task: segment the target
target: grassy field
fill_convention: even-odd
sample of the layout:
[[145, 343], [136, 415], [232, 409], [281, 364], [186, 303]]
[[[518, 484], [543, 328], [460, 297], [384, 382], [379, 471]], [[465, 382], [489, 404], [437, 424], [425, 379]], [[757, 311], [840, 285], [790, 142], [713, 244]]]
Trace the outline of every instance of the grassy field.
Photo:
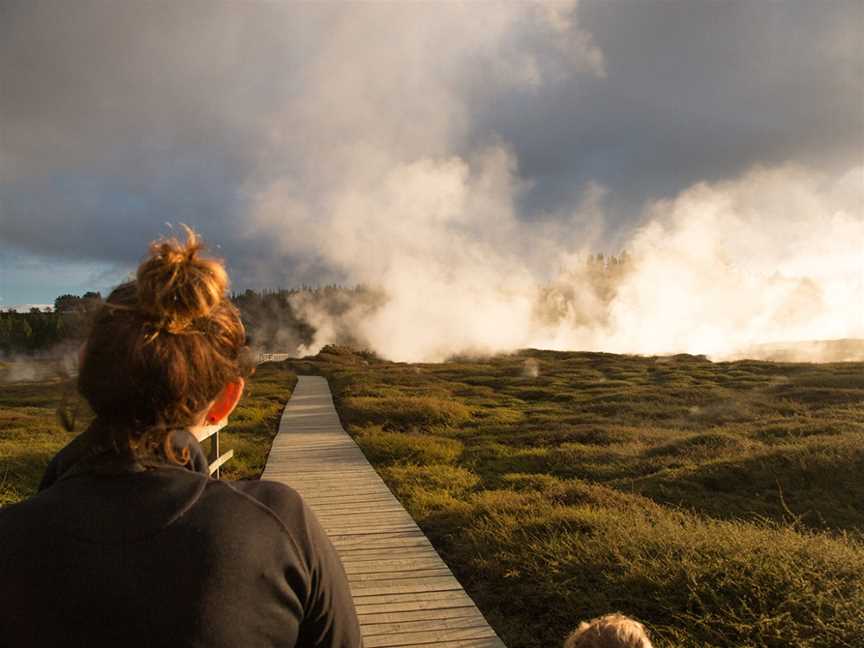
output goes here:
[[[43, 379], [36, 382], [1, 382], [4, 376], [12, 373], [14, 366], [0, 364], [0, 506], [13, 503], [34, 494], [49, 459], [78, 432], [68, 433], [58, 424], [57, 409], [65, 397], [65, 409], [76, 414], [76, 431], [85, 429], [92, 416], [85, 405], [76, 398], [74, 382], [60, 377], [46, 378], [51, 372], [42, 368], [37, 372]], [[227, 479], [254, 479], [260, 476], [283, 408], [296, 382], [296, 377], [286, 366], [272, 364], [261, 366], [249, 382], [245, 396], [231, 417], [231, 424], [221, 432], [222, 450], [235, 449], [235, 456], [223, 467], [222, 476]]]
[[577, 620], [619, 610], [648, 623], [660, 646], [803, 647], [860, 646], [864, 612], [864, 364], [811, 365], [758, 362], [712, 363], [699, 356], [635, 357], [606, 354], [528, 351], [511, 356], [411, 365], [384, 362], [331, 347], [313, 361], [292, 363], [297, 371], [330, 376], [341, 417], [374, 465], [431, 539], [510, 648], [555, 647]]
[[[758, 362], [713, 363], [695, 356], [651, 357], [529, 351], [507, 356], [413, 365], [380, 361], [373, 356], [330, 347], [313, 360], [261, 365], [222, 442], [237, 451], [224, 477], [253, 478], [260, 474], [282, 406], [294, 385], [294, 372], [321, 373], [330, 378], [340, 415], [371, 461], [427, 534], [510, 648], [554, 648], [578, 620], [617, 610], [636, 616], [650, 626], [659, 647], [860, 647], [864, 607], [864, 364], [811, 365]], [[0, 504], [10, 503], [32, 493], [50, 456], [70, 438], [55, 424], [55, 410], [69, 384], [51, 379], [40, 382], [5, 384], [0, 392]], [[79, 412], [79, 430], [87, 423], [87, 412]]]

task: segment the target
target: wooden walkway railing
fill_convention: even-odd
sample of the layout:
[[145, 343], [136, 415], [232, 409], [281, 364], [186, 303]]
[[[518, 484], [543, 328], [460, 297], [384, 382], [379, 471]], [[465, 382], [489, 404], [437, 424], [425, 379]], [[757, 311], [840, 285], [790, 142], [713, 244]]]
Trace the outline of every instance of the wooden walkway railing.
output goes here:
[[221, 429], [225, 427], [226, 423], [222, 423], [203, 427], [195, 435], [199, 443], [210, 438], [210, 445], [208, 453], [209, 473], [219, 479], [221, 466], [234, 456], [234, 452], [233, 448], [227, 452], [220, 454], [220, 444], [219, 433]]
[[256, 357], [256, 361], [259, 365], [264, 362], [277, 362], [286, 360], [293, 357], [290, 353], [263, 352], [259, 352]]
[[262, 478], [283, 482], [296, 489], [315, 512], [338, 552], [346, 569], [359, 618], [366, 648], [398, 648], [423, 645], [444, 648], [506, 648], [489, 625], [422, 532], [370, 465], [358, 447], [341, 426], [326, 379], [312, 376], [301, 376], [290, 401], [286, 407]]

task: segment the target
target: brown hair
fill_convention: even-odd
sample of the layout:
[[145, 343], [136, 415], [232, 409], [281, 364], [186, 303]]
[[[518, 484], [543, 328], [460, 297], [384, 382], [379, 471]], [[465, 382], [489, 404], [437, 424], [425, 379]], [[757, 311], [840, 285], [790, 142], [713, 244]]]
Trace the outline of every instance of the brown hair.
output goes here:
[[227, 297], [228, 278], [222, 261], [201, 257], [202, 244], [195, 232], [186, 227], [186, 243], [171, 239], [157, 241], [150, 245], [150, 254], [139, 266], [136, 278], [115, 288], [96, 314], [85, 347], [78, 379], [78, 391], [89, 403], [102, 427], [110, 431], [112, 441], [121, 449], [127, 448], [135, 452], [154, 447], [162, 448], [169, 457], [177, 461], [167, 440], [171, 429], [189, 426], [229, 382], [250, 373], [245, 351], [245, 332], [237, 310]]
[[587, 622], [582, 622], [577, 629], [570, 634], [564, 644], [564, 648], [653, 648], [645, 627], [637, 621], [619, 613], [605, 615]]

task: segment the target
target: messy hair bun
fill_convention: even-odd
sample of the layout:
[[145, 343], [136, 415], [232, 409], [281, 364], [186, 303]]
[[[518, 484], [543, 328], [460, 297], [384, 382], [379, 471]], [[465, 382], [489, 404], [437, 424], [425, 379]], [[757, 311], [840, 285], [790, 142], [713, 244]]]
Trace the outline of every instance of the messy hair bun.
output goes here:
[[116, 287], [95, 315], [85, 348], [78, 379], [79, 392], [85, 397], [98, 419], [119, 435], [113, 439], [119, 445], [140, 448], [152, 443], [161, 444], [167, 439], [167, 430], [192, 425], [229, 382], [248, 376], [254, 366], [246, 344], [245, 331], [238, 311], [227, 296], [228, 276], [221, 261], [200, 256], [202, 245], [198, 236], [189, 228], [185, 228], [186, 240], [164, 239], [151, 244], [149, 254], [139, 267], [136, 279]]
[[187, 237], [185, 244], [175, 238], [159, 240], [151, 244], [149, 257], [139, 267], [136, 278], [138, 306], [142, 314], [151, 320], [156, 330], [174, 334], [194, 332], [193, 323], [208, 316], [225, 298], [228, 286], [228, 276], [221, 262], [197, 256], [203, 247], [199, 237], [193, 230], [184, 226]]

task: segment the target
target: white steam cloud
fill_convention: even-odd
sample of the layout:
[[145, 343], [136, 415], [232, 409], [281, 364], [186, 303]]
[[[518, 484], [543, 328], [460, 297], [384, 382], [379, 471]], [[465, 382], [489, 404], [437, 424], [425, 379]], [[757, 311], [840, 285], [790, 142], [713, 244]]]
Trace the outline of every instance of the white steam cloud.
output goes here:
[[[347, 315], [353, 336], [384, 356], [402, 360], [438, 360], [459, 352], [490, 352], [529, 347], [644, 353], [693, 352], [726, 357], [756, 344], [864, 336], [862, 251], [864, 244], [864, 170], [856, 166], [837, 178], [792, 165], [753, 169], [732, 182], [694, 185], [673, 199], [646, 205], [642, 223], [623, 243], [632, 263], [605, 300], [587, 287], [584, 260], [604, 239], [605, 188], [589, 183], [570, 213], [541, 217], [520, 213], [520, 194], [526, 187], [509, 143], [477, 136], [472, 124], [473, 83], [482, 72], [486, 105], [494, 108], [495, 92], [516, 85], [526, 94], [565, 75], [605, 76], [604, 56], [578, 24], [575, 3], [497, 5], [457, 5], [448, 12], [433, 6], [357, 5], [342, 13], [308, 61], [301, 101], [271, 126], [270, 144], [259, 175], [247, 186], [255, 235], [278, 237], [286, 254], [334, 268], [351, 281], [382, 288], [388, 299], [378, 310]], [[310, 353], [333, 340], [336, 327], [327, 314], [308, 307], [303, 314], [319, 329]], [[556, 317], [538, 317], [538, 301], [550, 283], [563, 290]], [[286, 173], [273, 172], [284, 148], [302, 152], [302, 163]]]
[[[503, 351], [527, 347], [647, 353], [692, 352], [725, 358], [761, 344], [864, 337], [864, 188], [860, 100], [864, 77], [861, 3], [691, 3], [685, 12], [669, 3], [591, 0], [458, 2], [289, 2], [218, 0], [116, 2], [44, 0], [6, 3], [0, 13], [0, 123], [0, 244], [42, 257], [131, 262], [167, 220], [186, 222], [220, 245], [238, 289], [336, 282], [377, 287], [349, 312], [296, 296], [294, 306], [318, 331], [308, 353], [329, 342], [354, 338], [388, 358], [436, 361], [455, 353]], [[585, 262], [589, 254], [625, 251], [630, 261], [606, 269]], [[281, 341], [289, 348], [299, 341], [294, 330]]]
[[651, 207], [647, 224], [638, 230], [628, 245], [634, 256], [634, 272], [623, 283], [613, 303], [606, 346], [612, 350], [662, 352], [683, 351], [721, 356], [732, 355], [759, 344], [864, 337], [864, 167], [857, 167], [837, 179], [790, 167], [774, 169], [756, 169], [736, 181], [712, 185], [696, 185], [671, 201], [663, 201]]
[[[793, 167], [754, 170], [734, 182], [696, 185], [673, 200], [655, 203], [646, 210], [645, 221], [625, 244], [631, 260], [608, 301], [599, 298], [585, 275], [584, 258], [592, 249], [566, 237], [567, 231], [549, 232], [517, 219], [512, 208], [512, 187], [518, 183], [503, 151], [482, 158], [476, 171], [453, 161], [400, 168], [375, 191], [367, 190], [334, 215], [320, 248], [331, 263], [343, 262], [351, 277], [381, 286], [390, 299], [377, 311], [358, 313], [351, 332], [384, 356], [408, 360], [437, 360], [458, 352], [490, 352], [520, 348], [575, 349], [644, 354], [686, 352], [722, 357], [737, 356], [762, 344], [864, 337], [864, 220], [859, 207], [864, 199], [863, 168], [855, 168], [837, 180]], [[537, 316], [538, 298], [550, 284], [565, 290], [554, 322]], [[310, 352], [332, 341], [333, 326], [322, 312], [305, 313], [320, 331]], [[548, 270], [556, 266], [564, 270], [551, 277]], [[489, 227], [487, 234], [475, 227], [480, 222]]]

